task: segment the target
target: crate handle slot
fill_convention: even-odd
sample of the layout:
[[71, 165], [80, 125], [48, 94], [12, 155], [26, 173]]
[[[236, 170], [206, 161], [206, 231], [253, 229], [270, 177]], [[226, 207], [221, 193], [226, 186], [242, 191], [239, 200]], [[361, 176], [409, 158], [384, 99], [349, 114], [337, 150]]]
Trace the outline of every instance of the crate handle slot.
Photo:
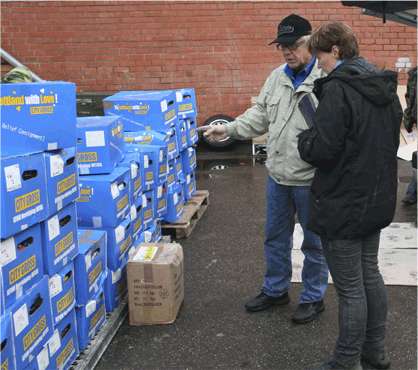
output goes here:
[[70, 331], [71, 327], [71, 323], [67, 324], [61, 332], [60, 335], [61, 339], [63, 339], [67, 334]]
[[1, 343], [0, 353], [2, 351], [3, 351], [7, 344], [8, 340], [8, 338], [4, 339]]
[[73, 164], [75, 160], [75, 156], [71, 157], [67, 159], [65, 165], [68, 166]]
[[71, 215], [66, 215], [66, 216], [62, 218], [59, 222], [60, 227], [62, 227], [69, 223], [71, 219]]
[[68, 281], [72, 276], [73, 272], [72, 270], [68, 271], [64, 276], [64, 282]]
[[170, 106], [174, 104], [174, 102], [175, 101], [171, 100], [168, 102], [168, 106]]
[[17, 249], [20, 250], [27, 248], [29, 245], [33, 243], [34, 239], [32, 236], [30, 236], [18, 244]]
[[43, 298], [42, 298], [39, 293], [38, 295], [34, 301], [34, 302], [31, 306], [29, 310], [29, 315], [33, 315], [41, 306], [43, 302]]
[[24, 181], [34, 178], [37, 176], [38, 172], [37, 170], [27, 170], [22, 173], [22, 177]]

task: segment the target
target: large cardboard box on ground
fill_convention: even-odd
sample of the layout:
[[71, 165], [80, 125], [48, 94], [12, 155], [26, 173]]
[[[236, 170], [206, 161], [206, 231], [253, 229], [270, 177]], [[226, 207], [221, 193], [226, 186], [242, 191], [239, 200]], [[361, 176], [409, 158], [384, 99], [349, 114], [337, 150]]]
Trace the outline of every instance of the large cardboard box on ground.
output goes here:
[[184, 297], [183, 258], [183, 251], [181, 245], [174, 243], [145, 243], [140, 245], [136, 252], [129, 261], [127, 270], [128, 282], [129, 308], [129, 319], [130, 325], [168, 324], [174, 322]]

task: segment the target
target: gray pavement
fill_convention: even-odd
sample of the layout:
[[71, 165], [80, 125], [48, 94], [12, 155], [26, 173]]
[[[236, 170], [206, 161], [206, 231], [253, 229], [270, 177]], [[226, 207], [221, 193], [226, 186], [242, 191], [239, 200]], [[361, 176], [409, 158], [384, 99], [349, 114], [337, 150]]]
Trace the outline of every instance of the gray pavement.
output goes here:
[[[300, 284], [292, 284], [290, 305], [254, 314], [247, 314], [243, 307], [245, 301], [258, 293], [264, 272], [263, 247], [263, 230], [265, 218], [265, 196], [266, 170], [262, 164], [253, 165], [252, 159], [238, 149], [233, 152], [213, 153], [199, 153], [198, 188], [210, 190], [210, 205], [205, 215], [195, 229], [190, 238], [182, 241], [185, 258], [185, 300], [177, 320], [172, 325], [132, 327], [125, 320], [96, 369], [265, 369], [302, 370], [319, 364], [331, 355], [338, 330], [336, 295], [332, 284], [328, 290], [325, 301], [326, 309], [317, 321], [301, 326], [293, 325], [289, 319], [296, 306]], [[390, 306], [387, 331], [387, 346], [394, 370], [417, 369], [417, 291], [415, 287], [389, 286], [388, 290]], [[403, 195], [411, 176], [410, 163], [399, 161], [399, 200]], [[416, 221], [416, 207], [402, 207], [399, 201], [394, 221], [399, 222]]]

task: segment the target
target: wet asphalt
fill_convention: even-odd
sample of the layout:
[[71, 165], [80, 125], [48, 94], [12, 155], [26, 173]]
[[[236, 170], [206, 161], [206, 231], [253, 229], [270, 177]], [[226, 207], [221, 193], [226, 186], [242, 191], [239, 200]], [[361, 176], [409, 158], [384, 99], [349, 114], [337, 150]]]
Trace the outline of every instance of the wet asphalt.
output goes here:
[[[249, 155], [249, 146], [241, 145], [231, 151], [211, 152], [202, 149], [198, 153], [198, 189], [207, 189], [210, 193], [210, 203], [209, 208], [188, 239], [180, 241], [184, 249], [185, 299], [176, 322], [170, 325], [133, 327], [125, 320], [96, 368], [101, 370], [120, 369], [258, 369], [303, 370], [319, 365], [331, 355], [338, 331], [337, 315], [338, 311], [336, 294], [332, 284], [328, 289], [325, 300], [326, 309], [316, 321], [301, 326], [293, 324], [290, 318], [297, 305], [300, 284], [294, 283], [290, 292], [291, 301], [289, 305], [253, 314], [245, 312], [243, 304], [259, 292], [264, 272], [263, 243], [263, 231], [265, 220], [265, 197], [266, 169], [262, 163], [256, 163]], [[388, 286], [389, 310], [387, 329], [387, 348], [392, 364], [391, 370], [408, 370], [417, 369], [417, 287]], [[398, 204], [394, 222], [416, 222], [416, 206], [405, 207], [400, 203], [412, 174], [410, 164], [399, 160], [399, 175]]]

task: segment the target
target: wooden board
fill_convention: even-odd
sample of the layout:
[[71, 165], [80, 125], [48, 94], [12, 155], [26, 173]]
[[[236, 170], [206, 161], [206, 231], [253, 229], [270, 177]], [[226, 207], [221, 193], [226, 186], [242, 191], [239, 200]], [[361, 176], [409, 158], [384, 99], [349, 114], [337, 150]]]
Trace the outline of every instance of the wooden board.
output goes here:
[[195, 192], [191, 199], [185, 204], [183, 212], [180, 218], [176, 222], [172, 223], [168, 223], [162, 224], [162, 231], [163, 235], [170, 235], [176, 239], [183, 239], [189, 237], [195, 227], [197, 223], [201, 218], [205, 212], [209, 204], [209, 191], [205, 190], [201, 190]]

